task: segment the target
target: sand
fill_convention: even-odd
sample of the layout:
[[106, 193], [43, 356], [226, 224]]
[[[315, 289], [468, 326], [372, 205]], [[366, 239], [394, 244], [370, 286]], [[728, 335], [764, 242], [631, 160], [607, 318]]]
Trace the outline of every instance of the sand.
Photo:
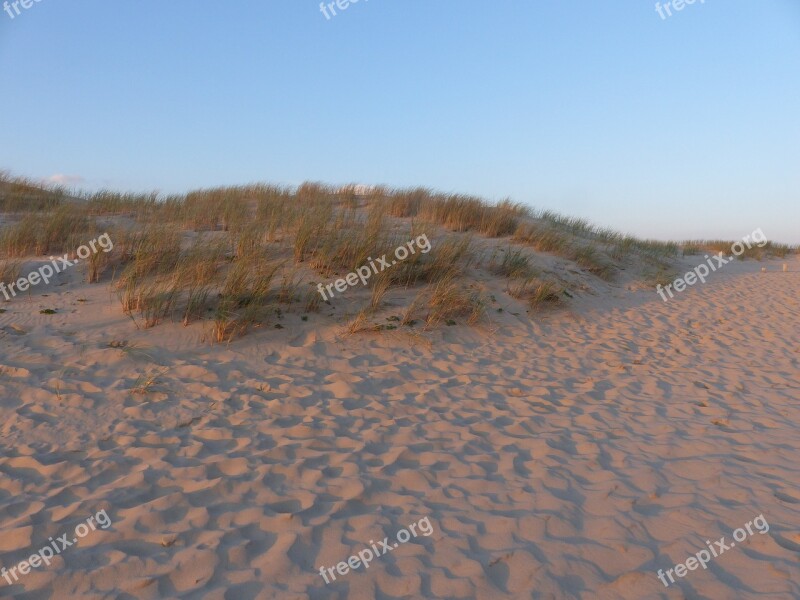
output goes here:
[[[286, 315], [281, 330], [258, 331], [225, 347], [202, 342], [200, 328], [168, 324], [140, 332], [121, 313], [107, 286], [84, 286], [74, 277], [3, 306], [0, 316], [0, 565], [9, 568], [104, 508], [112, 521], [11, 585], [0, 579], [0, 597], [32, 598], [382, 599], [615, 598], [800, 599], [800, 405], [800, 327], [798, 323], [799, 261], [785, 274], [777, 263], [736, 263], [666, 304], [652, 291], [611, 285], [608, 293], [577, 296], [568, 309], [528, 318], [508, 297], [496, 299], [489, 325], [447, 327], [417, 336], [396, 330], [347, 336], [317, 316]], [[327, 585], [318, 572], [427, 516], [434, 534], [416, 538]], [[770, 526], [666, 588], [655, 574], [680, 562], [762, 514]]]

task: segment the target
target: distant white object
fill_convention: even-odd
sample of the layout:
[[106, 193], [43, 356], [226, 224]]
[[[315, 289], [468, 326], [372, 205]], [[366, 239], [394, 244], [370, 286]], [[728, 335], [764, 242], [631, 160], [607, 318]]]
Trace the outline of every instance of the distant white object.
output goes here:
[[371, 185], [359, 184], [353, 185], [347, 185], [340, 188], [338, 192], [343, 193], [352, 192], [356, 196], [367, 196], [371, 194], [376, 190], [376, 186]]
[[766, 267], [762, 267], [761, 270], [762, 273], [766, 273], [767, 272], [767, 268]]

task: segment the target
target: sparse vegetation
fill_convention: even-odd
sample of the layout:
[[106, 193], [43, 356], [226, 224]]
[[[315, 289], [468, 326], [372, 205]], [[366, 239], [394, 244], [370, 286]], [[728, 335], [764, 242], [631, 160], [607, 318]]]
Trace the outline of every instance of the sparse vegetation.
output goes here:
[[[93, 254], [85, 263], [87, 283], [98, 283], [108, 272], [124, 313], [145, 329], [170, 320], [188, 325], [205, 320], [211, 341], [226, 342], [283, 315], [278, 305], [288, 311], [317, 312], [326, 305], [335, 312], [335, 302], [322, 303], [315, 282], [337, 278], [388, 253], [406, 241], [426, 234], [432, 243], [429, 253], [416, 252], [372, 278], [369, 289], [351, 292], [352, 302], [361, 303], [347, 331], [386, 330], [397, 324], [370, 325], [368, 315], [379, 317], [392, 290], [410, 291], [396, 323], [410, 328], [422, 318], [427, 328], [455, 323], [476, 323], [486, 315], [486, 303], [475, 276], [484, 271], [507, 280], [506, 292], [536, 308], [560, 305], [570, 294], [561, 283], [544, 277], [536, 252], [556, 256], [603, 280], [612, 280], [624, 265], [639, 265], [643, 281], [661, 283], [670, 278], [669, 260], [681, 254], [730, 251], [731, 242], [701, 241], [678, 244], [633, 238], [549, 211], [537, 212], [506, 200], [492, 204], [472, 196], [437, 193], [424, 188], [397, 190], [348, 186], [338, 189], [318, 183], [306, 183], [294, 189], [262, 184], [191, 191], [184, 195], [161, 196], [156, 193], [121, 194], [113, 191], [67, 195], [66, 190], [0, 174], [0, 209], [14, 215], [0, 231], [0, 281], [16, 281], [27, 257], [70, 252], [98, 232], [98, 218], [113, 228], [114, 252]], [[785, 256], [798, 249], [772, 243], [745, 253], [745, 257]]]
[[497, 275], [513, 279], [532, 277], [536, 272], [531, 263], [529, 256], [525, 254], [523, 250], [519, 249], [512, 249], [510, 246], [501, 252], [501, 257], [494, 256], [490, 265], [490, 270]]
[[531, 309], [539, 309], [545, 305], [550, 306], [557, 306], [563, 303], [563, 296], [566, 295], [564, 288], [553, 282], [534, 277], [526, 279], [524, 282], [510, 288], [509, 293], [512, 297], [525, 300]]
[[426, 319], [426, 327], [435, 326], [454, 317], [466, 317], [469, 324], [475, 324], [483, 317], [486, 311], [486, 302], [480, 293], [473, 290], [465, 289], [463, 282], [458, 280], [453, 276], [448, 276], [437, 282], [433, 287], [428, 303], [429, 312]]
[[[788, 255], [798, 253], [798, 248], [783, 244], [768, 241], [759, 246], [751, 242], [751, 246], [749, 249], [744, 243], [742, 246], [744, 250], [738, 258], [740, 260], [752, 259], [757, 260], [761, 260], [772, 257], [777, 258], [784, 258]], [[683, 242], [682, 247], [684, 256], [704, 254], [717, 254], [720, 252], [727, 256], [733, 255], [731, 249], [735, 242], [722, 240], [695, 240]]]

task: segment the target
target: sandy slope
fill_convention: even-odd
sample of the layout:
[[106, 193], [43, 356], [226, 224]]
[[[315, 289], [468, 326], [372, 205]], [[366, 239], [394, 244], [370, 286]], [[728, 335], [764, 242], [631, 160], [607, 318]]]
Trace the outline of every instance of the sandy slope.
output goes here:
[[[733, 264], [710, 283], [665, 304], [653, 293], [617, 289], [613, 298], [577, 298], [570, 310], [530, 321], [508, 304], [487, 329], [445, 328], [422, 339], [394, 332], [338, 338], [338, 329], [286, 315], [285, 329], [256, 333], [226, 348], [199, 343], [199, 329], [169, 325], [139, 333], [121, 316], [106, 287], [64, 284], [7, 305], [0, 323], [0, 565], [10, 567], [99, 510], [106, 509], [114, 525], [91, 534], [11, 587], [0, 579], [0, 597], [35, 598], [483, 598], [800, 598], [800, 406], [799, 261], [789, 273], [759, 273], [758, 263]], [[654, 573], [672, 566], [762, 513], [771, 526], [666, 590]], [[318, 572], [427, 515], [435, 534], [416, 538], [362, 569], [326, 586]], [[131, 394], [143, 375], [164, 371], [148, 394]], [[108, 342], [125, 340], [134, 350], [108, 348]], [[39, 315], [47, 307], [58, 308], [56, 316]]]

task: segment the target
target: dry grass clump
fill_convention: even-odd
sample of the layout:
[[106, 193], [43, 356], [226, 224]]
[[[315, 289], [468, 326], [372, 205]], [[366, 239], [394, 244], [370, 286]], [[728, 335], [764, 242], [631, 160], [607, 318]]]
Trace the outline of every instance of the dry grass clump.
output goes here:
[[358, 212], [346, 208], [338, 210], [333, 220], [322, 225], [316, 233], [313, 240], [309, 240], [308, 247], [313, 245], [311, 267], [320, 273], [329, 276], [339, 270], [352, 271], [369, 262], [369, 258], [374, 258], [386, 252], [390, 244], [394, 243], [387, 229], [383, 213], [377, 205], [373, 205], [364, 219]]
[[259, 261], [238, 261], [231, 266], [221, 291], [211, 331], [213, 340], [219, 343], [229, 341], [234, 337], [244, 335], [250, 327], [265, 320], [270, 303], [270, 290], [272, 282], [281, 264], [276, 263], [266, 263]]
[[256, 198], [256, 223], [266, 232], [266, 239], [271, 241], [275, 240], [277, 233], [286, 229], [296, 220], [297, 208], [294, 194], [290, 189], [273, 186], [260, 186]]
[[701, 246], [697, 243], [691, 242], [686, 242], [682, 247], [682, 256], [692, 256], [701, 254], [702, 250]]
[[296, 199], [299, 203], [312, 202], [331, 202], [337, 195], [337, 190], [330, 186], [317, 182], [312, 182], [308, 181], [301, 184], [297, 189], [295, 194]]
[[652, 240], [640, 240], [631, 236], [623, 236], [610, 230], [597, 228], [582, 219], [564, 217], [548, 211], [537, 215], [538, 221], [521, 223], [513, 235], [513, 240], [531, 246], [538, 251], [551, 253], [573, 261], [583, 268], [606, 280], [612, 279], [615, 273], [615, 268], [602, 253], [606, 247], [611, 258], [618, 261], [631, 257], [657, 260], [677, 256], [679, 249], [677, 244]]
[[765, 247], [766, 253], [769, 255], [779, 258], [784, 258], [790, 254], [798, 254], [798, 247], [793, 247], [789, 245], [770, 242], [768, 242]]
[[95, 193], [83, 195], [88, 213], [93, 216], [108, 216], [127, 215], [132, 216], [138, 220], [143, 221], [153, 216], [163, 205], [156, 192], [139, 194], [135, 193], [121, 193], [109, 190], [101, 190]]
[[391, 272], [389, 271], [383, 271], [374, 277], [372, 281], [370, 307], [372, 311], [376, 311], [380, 309], [383, 303], [383, 299], [390, 288], [392, 283]]
[[309, 200], [299, 206], [293, 219], [295, 223], [293, 248], [295, 262], [304, 262], [308, 254], [314, 252], [317, 248], [325, 230], [329, 227], [334, 215], [334, 206], [329, 200]]
[[140, 312], [146, 327], [152, 327], [171, 314], [179, 294], [179, 287], [176, 275], [176, 269], [181, 257], [181, 235], [179, 231], [165, 227], [155, 227], [150, 229], [118, 233], [116, 246], [122, 271], [115, 284], [124, 313], [130, 315], [135, 311]]
[[459, 195], [452, 195], [444, 199], [434, 196], [422, 201], [418, 214], [422, 219], [437, 223], [453, 231], [460, 232], [473, 231], [489, 237], [502, 237], [512, 235], [518, 227], [521, 217], [525, 216], [530, 212], [523, 206], [506, 200], [496, 205], [490, 205], [481, 199], [469, 196]]
[[[386, 270], [379, 272], [370, 279], [371, 293], [370, 303], [351, 324], [350, 333], [369, 330], [392, 329], [393, 325], [369, 325], [366, 320], [367, 316], [380, 310], [385, 296], [392, 286], [411, 287], [421, 283], [429, 285], [421, 289], [399, 320], [400, 325], [413, 325], [416, 314], [427, 307], [426, 326], [430, 328], [440, 323], [454, 324], [453, 318], [466, 316], [469, 323], [474, 323], [485, 314], [486, 304], [480, 293], [464, 288], [467, 283], [463, 276], [465, 269], [471, 265], [475, 258], [471, 236], [451, 235], [443, 239], [430, 242], [428, 252], [422, 253], [419, 245], [415, 246], [415, 253]], [[413, 228], [410, 236], [399, 238], [401, 242], [422, 237], [419, 229]], [[392, 261], [393, 255], [387, 251], [385, 259]], [[396, 240], [385, 251], [397, 246]]]
[[109, 253], [102, 251], [92, 252], [83, 264], [85, 269], [86, 277], [86, 282], [91, 284], [99, 282], [102, 275], [106, 268], [112, 261], [111, 256]]
[[579, 237], [586, 239], [597, 240], [606, 243], [616, 242], [622, 235], [610, 229], [594, 226], [585, 219], [564, 216], [549, 210], [546, 210], [535, 214], [536, 218], [548, 225], [553, 229], [571, 234], [572, 236]]
[[760, 260], [770, 257], [783, 258], [790, 254], [797, 252], [797, 248], [784, 244], [768, 241], [759, 246], [751, 241], [751, 246], [749, 249], [746, 244], [740, 240], [738, 242], [722, 240], [693, 240], [682, 243], [683, 256], [698, 255], [703, 253], [716, 254], [720, 252], [727, 256], [732, 255], [732, 245], [739, 243], [744, 250], [737, 258], [740, 260], [751, 259]]
[[120, 278], [123, 281], [131, 279], [140, 279], [149, 275], [171, 273], [175, 268], [180, 257], [182, 236], [181, 232], [169, 227], [164, 226], [118, 233], [115, 246], [119, 251], [120, 260], [124, 268]]
[[105, 190], [92, 194], [83, 195], [90, 214], [107, 216], [120, 215], [133, 216], [138, 222], [152, 222], [160, 224], [172, 224], [196, 231], [214, 231], [218, 230], [236, 232], [254, 220], [263, 220], [258, 208], [278, 198], [285, 198], [290, 195], [288, 190], [265, 184], [192, 190], [184, 195], [172, 195], [161, 197], [157, 193], [133, 194], [122, 194]]
[[[275, 302], [293, 302], [298, 283], [292, 274], [285, 275], [283, 282], [273, 299], [271, 286], [282, 263], [269, 259], [258, 239], [252, 241], [249, 229], [233, 239], [228, 236], [216, 237], [212, 234], [199, 235], [188, 249], [181, 250], [182, 233], [176, 229], [164, 227], [121, 234], [119, 243], [122, 272], [115, 283], [123, 311], [133, 318], [137, 313], [145, 328], [154, 327], [166, 319], [178, 317], [185, 326], [208, 315], [212, 315], [211, 339], [217, 342], [229, 341], [235, 336], [244, 335], [251, 326], [264, 321]], [[229, 252], [232, 243], [236, 252]]]
[[211, 307], [211, 297], [216, 288], [215, 282], [220, 266], [225, 259], [226, 255], [225, 245], [223, 241], [208, 241], [198, 238], [193, 246], [186, 252], [182, 254], [176, 266], [174, 278], [175, 285], [184, 291], [184, 305], [182, 311], [182, 324], [187, 327], [193, 320], [202, 318]]
[[605, 267], [595, 262], [596, 256], [586, 256], [583, 249], [589, 241], [599, 254], [601, 249], [607, 249], [613, 260], [621, 260], [632, 257], [663, 258], [678, 256], [679, 247], [676, 243], [653, 240], [643, 240], [630, 236], [623, 235], [610, 229], [596, 227], [584, 219], [563, 216], [549, 210], [534, 214], [539, 223], [526, 223], [515, 233], [515, 239], [533, 245], [537, 250], [553, 253], [579, 262], [583, 259], [603, 278], [609, 278], [613, 272], [613, 267], [609, 265]]
[[429, 296], [428, 305], [429, 312], [426, 318], [426, 329], [443, 323], [452, 324], [452, 320], [457, 317], [466, 317], [468, 324], [475, 324], [485, 315], [487, 303], [479, 292], [465, 288], [463, 281], [459, 281], [453, 274], [443, 278], [434, 284]]
[[[415, 254], [409, 256], [406, 260], [397, 263], [389, 272], [392, 283], [407, 287], [422, 283], [435, 283], [449, 277], [459, 276], [473, 263], [475, 256], [473, 245], [473, 240], [471, 236], [448, 236], [443, 239], [431, 241], [431, 249], [424, 255], [418, 248]], [[413, 230], [409, 239], [417, 238], [417, 234]]]
[[569, 235], [540, 223], [521, 223], [517, 228], [513, 235], [512, 239], [530, 246], [538, 251], [561, 255], [565, 253], [570, 247], [571, 239]]
[[212, 231], [220, 229], [224, 231], [237, 231], [250, 219], [250, 212], [247, 198], [248, 194], [248, 188], [236, 187], [227, 187], [193, 191], [187, 194], [183, 202], [184, 224], [196, 231]]
[[418, 215], [424, 220], [440, 224], [453, 231], [462, 232], [474, 230], [480, 222], [483, 215], [485, 204], [479, 199], [466, 196], [458, 196], [454, 195], [446, 198], [432, 197], [423, 202]]
[[0, 260], [0, 282], [13, 282], [20, 278], [22, 271], [23, 264], [21, 261], [14, 259], [6, 259], [4, 260]]
[[[518, 227], [512, 239], [530, 245], [538, 251], [551, 253], [573, 261], [583, 268], [603, 279], [610, 280], [614, 275], [614, 266], [605, 259], [597, 246], [581, 242], [570, 234], [539, 223], [525, 223]], [[571, 225], [561, 224], [565, 227], [570, 227], [579, 231], [588, 226], [581, 220], [575, 220]]]
[[172, 315], [179, 297], [180, 291], [174, 276], [157, 276], [141, 279], [131, 278], [122, 280], [117, 287], [119, 297], [123, 312], [135, 320], [133, 313], [138, 311], [145, 328], [153, 327]]
[[543, 305], [557, 306], [563, 303], [562, 295], [566, 295], [566, 290], [560, 285], [554, 282], [540, 278], [538, 270], [531, 265], [529, 257], [522, 250], [509, 247], [500, 260], [494, 255], [490, 264], [490, 271], [497, 275], [506, 277], [514, 282], [521, 281], [517, 283], [510, 283], [506, 291], [513, 297], [519, 299], [525, 299], [530, 307], [535, 309]]
[[95, 225], [85, 214], [74, 207], [62, 206], [54, 211], [28, 214], [16, 223], [7, 227], [0, 232], [0, 249], [6, 257], [19, 257], [31, 255], [39, 256], [63, 252], [72, 253], [84, 242], [91, 238], [96, 229]]
[[538, 271], [530, 262], [530, 257], [521, 250], [509, 247], [503, 254], [501, 260], [494, 256], [489, 267], [492, 273], [511, 279], [506, 291], [513, 297], [519, 299], [525, 299], [531, 308], [537, 308], [542, 305], [556, 306], [562, 304], [562, 296], [566, 291], [562, 286], [551, 281], [542, 279]]
[[667, 266], [662, 264], [644, 271], [642, 282], [649, 287], [655, 287], [659, 285], [664, 286], [673, 283], [678, 276], [677, 272]]
[[66, 191], [62, 186], [49, 186], [27, 178], [11, 176], [8, 172], [0, 171], [0, 212], [12, 213], [53, 211], [64, 203]]
[[622, 260], [633, 255], [658, 260], [679, 256], [680, 248], [678, 244], [671, 242], [663, 242], [655, 240], [641, 240], [632, 236], [624, 236], [613, 242], [610, 254], [614, 260]]
[[498, 259], [497, 254], [493, 255], [492, 259], [489, 266], [489, 270], [494, 274], [512, 279], [528, 278], [536, 274], [536, 270], [532, 265], [530, 261], [530, 257], [520, 249], [514, 249], [510, 246], [503, 251], [501, 250], [502, 257]]
[[489, 237], [502, 237], [511, 235], [516, 230], [521, 218], [529, 216], [531, 211], [522, 205], [505, 200], [497, 204], [492, 204], [480, 198], [464, 195], [447, 195], [433, 192], [429, 189], [420, 187], [406, 190], [396, 190], [389, 192], [379, 188], [369, 195], [369, 202], [382, 204], [389, 215], [400, 218], [417, 217], [423, 220], [441, 225], [452, 231], [459, 232], [473, 231]]
[[562, 304], [565, 290], [562, 286], [551, 281], [543, 280], [536, 277], [532, 277], [515, 286], [512, 286], [509, 290], [509, 294], [518, 299], [525, 299], [531, 309], [537, 309], [544, 306], [549, 306], [554, 307]]
[[569, 254], [568, 257], [581, 267], [586, 270], [605, 280], [611, 280], [614, 276], [614, 268], [601, 254], [601, 253], [595, 246], [584, 245], [573, 248]]
[[389, 195], [386, 199], [387, 211], [392, 216], [400, 218], [414, 217], [418, 215], [423, 202], [433, 197], [432, 191], [422, 187], [408, 190], [399, 190]]

